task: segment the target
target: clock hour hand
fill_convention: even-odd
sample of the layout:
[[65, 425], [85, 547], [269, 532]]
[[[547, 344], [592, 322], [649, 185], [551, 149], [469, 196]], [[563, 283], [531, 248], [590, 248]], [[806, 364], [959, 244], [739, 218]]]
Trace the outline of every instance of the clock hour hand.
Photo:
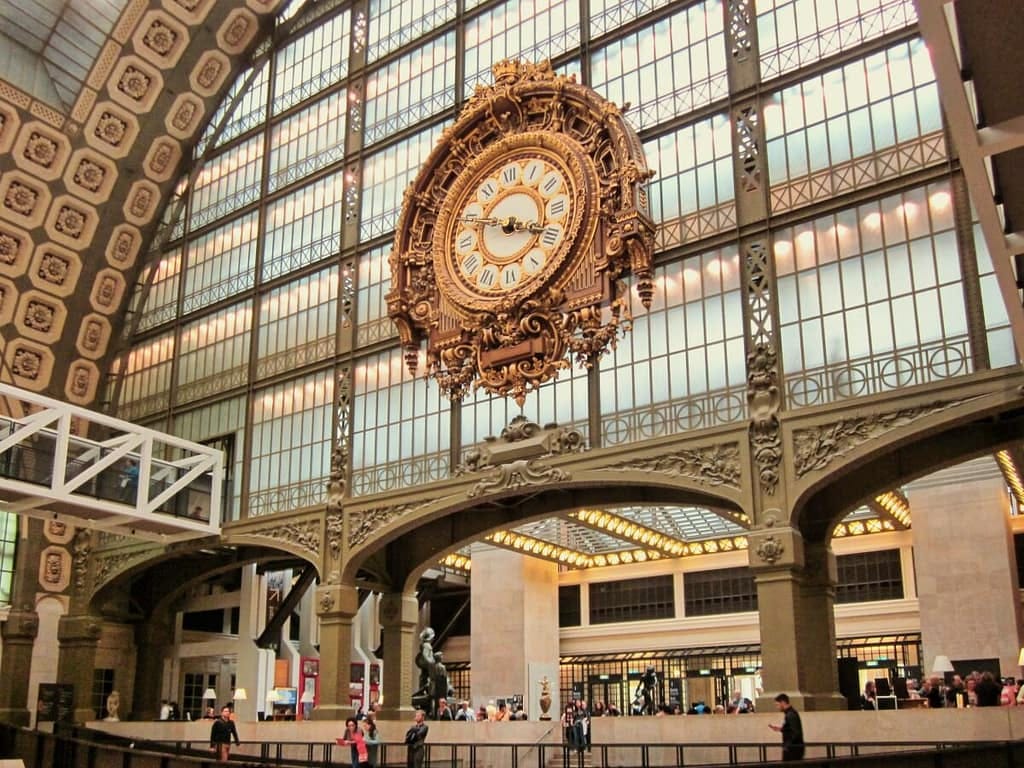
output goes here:
[[528, 222], [520, 220], [514, 216], [510, 216], [504, 219], [493, 217], [468, 217], [464, 216], [459, 219], [467, 223], [472, 223], [500, 227], [505, 234], [510, 234], [521, 231], [526, 231], [536, 234], [543, 232], [545, 227], [537, 222], [533, 221]]

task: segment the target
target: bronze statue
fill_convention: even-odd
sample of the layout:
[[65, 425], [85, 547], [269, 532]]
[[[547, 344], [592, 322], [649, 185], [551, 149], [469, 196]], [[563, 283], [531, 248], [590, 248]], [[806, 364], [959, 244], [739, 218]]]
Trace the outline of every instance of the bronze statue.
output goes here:
[[413, 694], [411, 701], [413, 707], [423, 710], [431, 720], [436, 717], [438, 699], [449, 698], [454, 692], [449, 682], [441, 651], [435, 652], [432, 645], [436, 635], [431, 627], [427, 627], [420, 634], [420, 646], [414, 661], [420, 670], [419, 687]]

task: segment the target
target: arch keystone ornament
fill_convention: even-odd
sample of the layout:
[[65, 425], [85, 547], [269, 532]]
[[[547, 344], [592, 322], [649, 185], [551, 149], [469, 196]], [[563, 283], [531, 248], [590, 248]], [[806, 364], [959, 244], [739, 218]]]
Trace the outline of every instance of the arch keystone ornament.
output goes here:
[[406, 192], [390, 262], [393, 289], [388, 295], [389, 314], [397, 325], [410, 371], [417, 372], [419, 350], [425, 343], [427, 371], [451, 399], [460, 400], [471, 386], [523, 403], [528, 392], [555, 378], [571, 359], [588, 368], [627, 330], [631, 321], [629, 292], [622, 278], [632, 273], [640, 301], [648, 309], [653, 295], [652, 263], [655, 227], [649, 213], [647, 184], [653, 174], [647, 167], [641, 144], [617, 107], [571, 77], [556, 74], [549, 61], [536, 64], [505, 60], [493, 66], [495, 84], [478, 87], [453, 126], [447, 129]]

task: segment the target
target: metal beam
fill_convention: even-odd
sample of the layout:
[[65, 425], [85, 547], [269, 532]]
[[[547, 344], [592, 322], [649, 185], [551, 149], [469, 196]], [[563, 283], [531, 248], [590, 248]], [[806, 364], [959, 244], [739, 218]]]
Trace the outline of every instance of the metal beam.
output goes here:
[[293, 584], [291, 589], [282, 601], [274, 615], [269, 619], [263, 631], [255, 641], [257, 647], [266, 649], [271, 647], [278, 641], [281, 629], [284, 623], [292, 614], [310, 585], [315, 581], [317, 574], [314, 565], [307, 565]]

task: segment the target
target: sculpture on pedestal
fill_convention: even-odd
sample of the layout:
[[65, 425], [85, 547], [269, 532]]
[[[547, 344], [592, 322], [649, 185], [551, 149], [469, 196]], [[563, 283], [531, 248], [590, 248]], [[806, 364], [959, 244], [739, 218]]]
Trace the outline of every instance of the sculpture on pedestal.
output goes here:
[[539, 701], [541, 711], [540, 720], [550, 720], [551, 718], [549, 711], [552, 701], [550, 686], [550, 682], [545, 675], [540, 681], [541, 691]]
[[438, 699], [450, 697], [454, 692], [450, 685], [442, 654], [434, 651], [433, 646], [435, 635], [433, 628], [427, 627], [420, 634], [420, 646], [414, 661], [420, 670], [419, 687], [413, 694], [411, 700], [413, 707], [423, 710], [429, 718], [435, 718]]

